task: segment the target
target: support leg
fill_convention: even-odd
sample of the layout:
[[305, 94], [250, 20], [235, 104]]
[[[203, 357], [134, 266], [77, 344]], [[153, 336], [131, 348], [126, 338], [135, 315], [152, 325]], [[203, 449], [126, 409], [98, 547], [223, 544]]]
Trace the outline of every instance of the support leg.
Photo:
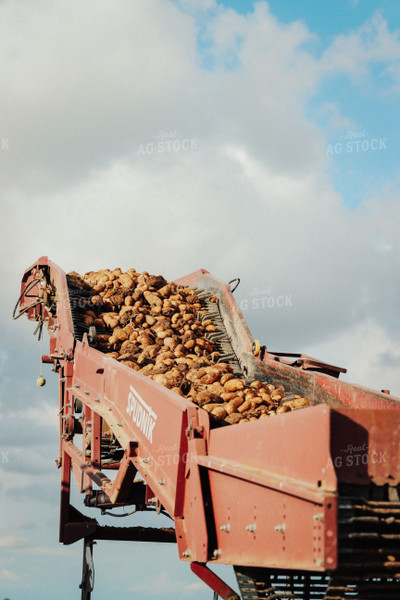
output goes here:
[[93, 550], [93, 546], [95, 542], [89, 538], [85, 538], [83, 546], [83, 556], [82, 577], [82, 581], [79, 587], [80, 587], [82, 591], [81, 596], [81, 600], [90, 600], [92, 592], [94, 588], [94, 571]]

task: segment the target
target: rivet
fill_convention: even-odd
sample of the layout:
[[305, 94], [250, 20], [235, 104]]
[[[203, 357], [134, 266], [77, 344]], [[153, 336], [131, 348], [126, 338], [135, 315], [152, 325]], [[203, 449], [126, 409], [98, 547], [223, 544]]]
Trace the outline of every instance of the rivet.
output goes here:
[[213, 553], [213, 557], [216, 558], [217, 558], [221, 557], [222, 553], [221, 549], [215, 549]]
[[255, 533], [256, 531], [256, 524], [254, 523], [247, 525], [245, 528], [247, 531]]
[[230, 533], [230, 524], [228, 523], [229, 524], [225, 524], [221, 526], [220, 525], [220, 530], [226, 532]]
[[284, 522], [283, 524], [279, 524], [274, 527], [275, 531], [285, 533], [286, 529], [286, 525]]

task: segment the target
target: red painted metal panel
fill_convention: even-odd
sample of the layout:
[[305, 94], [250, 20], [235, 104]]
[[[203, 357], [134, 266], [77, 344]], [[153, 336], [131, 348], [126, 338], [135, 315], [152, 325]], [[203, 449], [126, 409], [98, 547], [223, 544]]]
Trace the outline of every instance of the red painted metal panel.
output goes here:
[[265, 470], [290, 480], [299, 481], [312, 486], [316, 489], [336, 491], [336, 478], [334, 472], [328, 469], [330, 462], [330, 408], [325, 405], [319, 405], [272, 417], [235, 426], [213, 430], [210, 436], [209, 454], [237, 463]]
[[344, 409], [333, 411], [332, 418], [332, 431], [331, 452], [332, 458], [331, 469], [335, 469], [338, 479], [344, 482], [363, 485], [371, 484], [382, 485], [388, 484], [394, 486], [400, 484], [400, 412], [378, 410]]
[[[335, 567], [337, 558], [333, 547], [326, 545], [326, 533], [322, 515], [326, 511], [336, 511], [336, 497], [332, 495], [326, 497], [322, 504], [307, 501], [300, 497], [290, 496], [280, 491], [210, 470], [209, 474], [216, 533], [217, 558], [215, 562], [249, 566], [262, 566], [270, 568], [289, 568], [307, 570], [322, 570]], [[331, 533], [337, 534], [334, 529]]]

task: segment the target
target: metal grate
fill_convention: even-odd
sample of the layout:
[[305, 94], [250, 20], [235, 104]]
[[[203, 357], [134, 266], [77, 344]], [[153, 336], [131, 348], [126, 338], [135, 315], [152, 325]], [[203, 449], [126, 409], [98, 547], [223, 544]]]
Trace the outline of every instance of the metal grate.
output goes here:
[[242, 600], [348, 600], [352, 599], [359, 600], [398, 600], [400, 596], [400, 579], [388, 576], [373, 577], [361, 575], [357, 576], [346, 574], [308, 573], [283, 571], [279, 572], [262, 569], [235, 567], [236, 576], [240, 590]]

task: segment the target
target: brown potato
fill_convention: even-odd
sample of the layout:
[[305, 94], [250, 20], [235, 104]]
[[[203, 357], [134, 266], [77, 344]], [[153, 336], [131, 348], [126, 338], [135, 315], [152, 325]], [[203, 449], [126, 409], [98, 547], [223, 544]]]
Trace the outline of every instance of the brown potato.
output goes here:
[[224, 385], [224, 389], [228, 392], [234, 392], [239, 390], [243, 390], [245, 386], [244, 382], [239, 379], [235, 378], [227, 381]]
[[248, 400], [244, 400], [244, 402], [237, 408], [238, 412], [242, 413], [247, 410], [249, 410], [252, 406], [251, 402]]
[[220, 421], [227, 417], [227, 413], [223, 406], [217, 406], [219, 407], [215, 407], [211, 412], [211, 415], [216, 419]]

